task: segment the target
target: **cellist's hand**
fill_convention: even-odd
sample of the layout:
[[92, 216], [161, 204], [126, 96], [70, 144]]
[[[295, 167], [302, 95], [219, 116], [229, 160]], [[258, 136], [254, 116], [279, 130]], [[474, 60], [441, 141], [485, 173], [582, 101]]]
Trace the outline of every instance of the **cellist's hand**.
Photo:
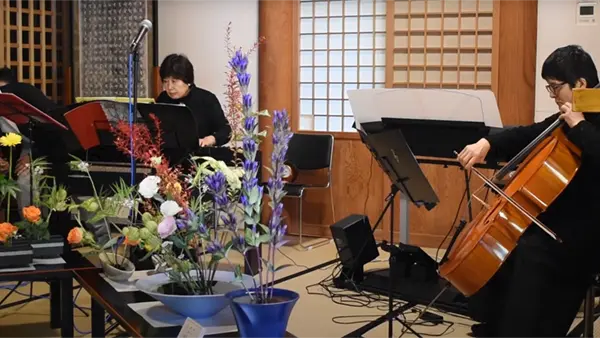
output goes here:
[[490, 143], [486, 139], [482, 138], [477, 142], [473, 144], [468, 145], [462, 150], [458, 156], [458, 160], [465, 169], [471, 169], [474, 164], [483, 162], [486, 156], [490, 149]]
[[571, 128], [575, 127], [578, 123], [584, 120], [585, 120], [583, 113], [579, 112], [576, 112], [572, 111], [572, 104], [568, 102], [563, 104], [560, 108], [561, 112], [561, 114], [559, 118], [565, 121]]

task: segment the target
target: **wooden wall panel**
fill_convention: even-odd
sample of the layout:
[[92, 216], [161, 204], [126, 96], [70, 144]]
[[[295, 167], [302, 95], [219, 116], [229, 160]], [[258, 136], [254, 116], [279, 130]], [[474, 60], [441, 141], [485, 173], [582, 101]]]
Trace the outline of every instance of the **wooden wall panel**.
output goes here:
[[[537, 1], [522, 0], [508, 1], [494, 0], [492, 20], [491, 72], [486, 83], [496, 94], [504, 124], [525, 124], [533, 121], [536, 31], [537, 19]], [[330, 237], [329, 226], [334, 220], [339, 220], [353, 213], [367, 214], [373, 225], [384, 207], [385, 197], [389, 192], [389, 181], [355, 133], [333, 133], [335, 137], [332, 191], [336, 217], [332, 216], [330, 191], [310, 191], [305, 195], [303, 214], [304, 234]], [[261, 108], [266, 109], [288, 108], [295, 122], [298, 118], [298, 83], [297, 79], [298, 37], [297, 1], [266, 1], [260, 1], [260, 35], [264, 35], [268, 41], [260, 49], [259, 65], [260, 83], [259, 87]], [[463, 172], [457, 166], [445, 168], [423, 163], [422, 168], [442, 201], [434, 210], [428, 212], [411, 206], [409, 211], [410, 231], [410, 243], [426, 247], [438, 247], [449, 229], [465, 187]], [[388, 38], [387, 60], [386, 88], [394, 86], [394, 73], [393, 56], [397, 53], [394, 46], [394, 36]], [[397, 197], [394, 222], [390, 222], [389, 212], [375, 236], [379, 239], [388, 238], [390, 223], [395, 227], [395, 242], [398, 238], [399, 202]], [[297, 214], [296, 201], [290, 198], [286, 203], [291, 233], [297, 232]], [[388, 32], [394, 29], [395, 14], [389, 9], [395, 7], [394, 1], [388, 1]], [[471, 190], [481, 187], [481, 180], [474, 177], [471, 181]], [[472, 204], [474, 214], [481, 208], [475, 200]], [[463, 204], [461, 215], [466, 216], [466, 204]], [[269, 144], [262, 149], [269, 154]], [[318, 174], [306, 179], [319, 179]], [[263, 120], [261, 127], [267, 126], [267, 122]], [[453, 71], [461, 69], [459, 63]], [[485, 197], [480, 191], [478, 197]], [[477, 63], [468, 69], [476, 68]], [[264, 157], [265, 165], [269, 159]]]
[[2, 33], [0, 39], [0, 67], [9, 67], [15, 71], [18, 81], [34, 85], [56, 102], [63, 103], [68, 101], [68, 91], [65, 80], [68, 76], [68, 67], [70, 63], [70, 52], [71, 48], [69, 14], [71, 3], [67, 1], [48, 0], [42, 1], [35, 0], [18, 1], [0, 0], [0, 29]]

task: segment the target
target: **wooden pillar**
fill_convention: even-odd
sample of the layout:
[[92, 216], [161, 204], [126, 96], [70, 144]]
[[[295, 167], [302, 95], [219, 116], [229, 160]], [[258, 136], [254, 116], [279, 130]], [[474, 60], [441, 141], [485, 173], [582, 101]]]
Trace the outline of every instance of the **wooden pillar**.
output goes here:
[[502, 119], [503, 125], [525, 125], [533, 123], [535, 114], [536, 53], [538, 0], [521, 0], [509, 1], [495, 0], [494, 5], [493, 46], [493, 59], [492, 63], [493, 71], [493, 90], [496, 96]]

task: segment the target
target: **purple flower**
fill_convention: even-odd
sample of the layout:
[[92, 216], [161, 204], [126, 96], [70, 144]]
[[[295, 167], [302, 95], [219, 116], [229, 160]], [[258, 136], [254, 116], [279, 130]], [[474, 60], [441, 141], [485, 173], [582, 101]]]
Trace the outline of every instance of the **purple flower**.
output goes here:
[[239, 85], [243, 87], [247, 87], [248, 86], [250, 81], [251, 75], [247, 73], [238, 73], [237, 76], [239, 83]]
[[233, 238], [232, 240], [233, 242], [233, 249], [239, 252], [243, 252], [245, 249], [245, 238], [236, 234]]
[[283, 212], [283, 203], [278, 203], [274, 210], [273, 210], [269, 223], [271, 229], [273, 230], [277, 228], [281, 222], [281, 216]]
[[213, 174], [208, 176], [205, 178], [205, 182], [210, 190], [213, 192], [217, 192], [221, 191], [224, 187], [226, 182], [226, 178], [224, 174], [222, 172], [218, 171]]
[[251, 132], [255, 130], [257, 125], [257, 118], [253, 116], [248, 116], [250, 117], [246, 117], [244, 123], [244, 129], [247, 131]]
[[244, 94], [243, 97], [243, 104], [246, 108], [250, 108], [252, 105], [252, 95], [250, 94]]
[[258, 168], [258, 162], [254, 161], [245, 160], [243, 163], [243, 168], [244, 172], [253, 173], [253, 174], [257, 172]]
[[242, 182], [242, 188], [246, 191], [250, 191], [255, 187], [258, 185], [258, 178], [254, 177], [253, 177], [249, 179], [244, 179]]
[[213, 174], [206, 177], [205, 182], [208, 187], [209, 193], [213, 195], [214, 201], [218, 207], [224, 207], [228, 205], [229, 199], [227, 195], [226, 186], [226, 177], [222, 172], [218, 171]]
[[187, 219], [191, 221], [196, 219], [196, 215], [195, 214], [190, 208], [186, 208], [185, 211]]
[[176, 223], [176, 225], [179, 230], [183, 230], [183, 229], [187, 228], [187, 225], [185, 221], [180, 219], [177, 219], [175, 223]]
[[229, 212], [222, 215], [221, 214], [221, 219], [224, 225], [232, 231], [235, 231], [237, 226], [237, 219], [234, 213], [229, 213]]
[[255, 153], [257, 149], [257, 145], [253, 138], [250, 136], [245, 136], [243, 139], [243, 150], [246, 152], [253, 154]]
[[242, 195], [240, 198], [240, 201], [244, 207], [248, 207], [250, 205], [249, 202], [248, 197], [246, 195]]
[[248, 58], [240, 51], [242, 50], [238, 50], [230, 61], [229, 63], [231, 67], [235, 69], [236, 72], [240, 73], [245, 72], [248, 64]]
[[223, 246], [217, 241], [213, 241], [209, 243], [206, 249], [206, 250], [209, 254], [222, 253], [223, 251]]
[[200, 234], [204, 235], [208, 234], [208, 230], [205, 224], [201, 223], [200, 225], [199, 223], [198, 231]]

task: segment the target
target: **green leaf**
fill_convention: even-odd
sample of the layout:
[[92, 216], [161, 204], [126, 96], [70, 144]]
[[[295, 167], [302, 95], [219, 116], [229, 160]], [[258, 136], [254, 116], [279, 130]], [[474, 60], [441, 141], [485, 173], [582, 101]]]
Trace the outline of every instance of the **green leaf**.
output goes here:
[[270, 231], [269, 227], [261, 223], [259, 223], [259, 226], [263, 233], [267, 233], [267, 235]]
[[243, 280], [242, 277], [243, 275], [242, 270], [240, 265], [236, 265], [234, 268], [235, 283], [236, 282], [240, 282]]
[[259, 235], [258, 242], [263, 243], [269, 243], [271, 237], [270, 234], [264, 234], [260, 236]]
[[259, 197], [259, 192], [257, 188], [258, 187], [254, 187], [250, 192], [249, 197], [249, 203], [251, 204], [255, 204], [258, 200], [260, 196]]
[[105, 250], [112, 247], [113, 246], [119, 241], [120, 237], [118, 235], [117, 237], [113, 237], [103, 245], [102, 250]]
[[245, 230], [245, 240], [247, 245], [249, 246], [256, 247], [257, 245], [257, 239], [255, 235], [253, 234], [251, 229], [247, 228]]
[[182, 249], [186, 248], [187, 246], [183, 241], [182, 239], [175, 235], [173, 235], [168, 238], [170, 239], [177, 248]]

